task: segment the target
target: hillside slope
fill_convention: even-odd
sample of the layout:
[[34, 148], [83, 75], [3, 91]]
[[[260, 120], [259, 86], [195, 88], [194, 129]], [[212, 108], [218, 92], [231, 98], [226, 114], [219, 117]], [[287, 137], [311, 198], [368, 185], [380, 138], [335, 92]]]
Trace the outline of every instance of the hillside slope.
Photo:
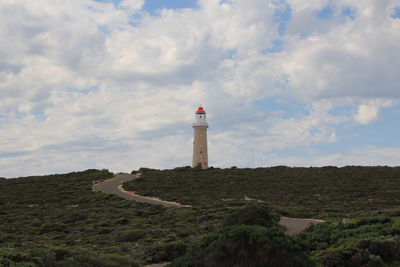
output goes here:
[[77, 172], [61, 175], [54, 175], [1, 180], [0, 185], [0, 266], [8, 266], [10, 262], [17, 262], [19, 267], [25, 263], [30, 266], [137, 266], [141, 264], [171, 260], [184, 250], [189, 242], [198, 236], [208, 232], [206, 224], [198, 224], [198, 218], [202, 218], [207, 211], [199, 209], [193, 210], [185, 210], [127, 201], [116, 196], [92, 191], [93, 181], [111, 178], [114, 175], [106, 170], [88, 170], [81, 172]]
[[247, 199], [259, 200], [264, 201], [278, 209], [280, 213], [294, 217], [314, 217], [318, 218], [345, 217], [370, 213], [374, 211], [388, 213], [400, 207], [400, 167], [366, 167], [352, 166], [340, 168], [334, 167], [310, 168], [293, 168], [278, 166], [279, 167], [248, 169], [212, 169], [202, 170], [186, 167], [160, 171], [159, 170], [143, 169], [142, 178], [123, 185], [126, 190], [132, 190], [141, 195], [156, 196], [166, 200], [197, 206], [208, 205], [221, 205], [225, 202]]
[[[0, 266], [90, 266], [138, 266], [151, 263], [171, 261], [186, 253], [185, 259], [190, 259], [190, 253], [196, 254], [196, 244], [203, 239], [205, 234], [224, 237], [231, 230], [224, 228], [233, 211], [240, 209], [253, 221], [258, 215], [250, 212], [253, 206], [265, 208], [275, 218], [277, 213], [295, 216], [317, 216], [325, 219], [334, 218], [333, 222], [324, 223], [308, 230], [296, 238], [286, 239], [292, 242], [300, 242], [304, 255], [316, 255], [312, 260], [319, 263], [327, 262], [370, 263], [370, 258], [377, 262], [393, 264], [399, 261], [400, 249], [399, 168], [380, 167], [312, 168], [292, 168], [282, 167], [251, 169], [214, 169], [200, 170], [183, 167], [164, 171], [142, 169], [142, 178], [125, 185], [125, 189], [132, 190], [144, 195], [156, 196], [166, 200], [192, 204], [192, 208], [170, 208], [128, 201], [115, 196], [92, 191], [93, 181], [109, 179], [114, 175], [106, 170], [90, 170], [59, 175], [53, 175], [0, 180]], [[268, 233], [272, 231], [253, 227], [243, 228], [238, 229], [250, 229]], [[341, 222], [342, 216], [351, 218], [346, 224]], [[197, 255], [207, 255], [207, 247]], [[245, 241], [241, 246], [247, 246]]]

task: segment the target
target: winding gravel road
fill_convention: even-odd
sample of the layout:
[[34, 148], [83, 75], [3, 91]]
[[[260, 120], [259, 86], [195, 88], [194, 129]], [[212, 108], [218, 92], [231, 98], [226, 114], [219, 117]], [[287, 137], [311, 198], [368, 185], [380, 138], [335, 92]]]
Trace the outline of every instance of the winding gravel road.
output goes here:
[[[164, 201], [158, 198], [141, 196], [129, 191], [125, 191], [122, 187], [122, 183], [137, 179], [140, 177], [140, 173], [136, 174], [130, 174], [120, 173], [115, 175], [115, 177], [98, 183], [93, 185], [93, 191], [101, 191], [105, 193], [117, 195], [125, 199], [138, 202], [151, 204], [160, 205], [167, 207], [192, 207], [189, 205], [182, 205], [176, 202]], [[323, 220], [309, 219], [297, 218], [281, 217], [279, 223], [281, 225], [285, 227], [286, 229], [285, 233], [290, 235], [297, 234], [304, 230], [311, 223], [316, 224], [324, 222]]]
[[105, 193], [117, 195], [125, 199], [138, 202], [151, 204], [160, 205], [167, 207], [192, 207], [189, 205], [182, 205], [176, 202], [164, 201], [158, 198], [142, 196], [138, 195], [133, 192], [127, 191], [122, 188], [122, 184], [129, 181], [140, 178], [140, 173], [134, 174], [119, 173], [115, 175], [115, 177], [98, 183], [93, 185], [93, 191], [101, 191]]

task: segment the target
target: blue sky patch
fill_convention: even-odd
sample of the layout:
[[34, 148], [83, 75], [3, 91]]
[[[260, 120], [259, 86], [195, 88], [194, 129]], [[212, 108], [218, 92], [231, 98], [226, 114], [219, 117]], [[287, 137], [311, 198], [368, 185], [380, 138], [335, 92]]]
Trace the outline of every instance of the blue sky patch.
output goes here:
[[285, 34], [286, 24], [291, 18], [291, 8], [289, 4], [284, 1], [281, 1], [282, 7], [284, 7], [276, 10], [275, 9], [274, 18], [274, 22], [278, 24], [278, 31], [280, 36], [282, 36]]
[[305, 105], [303, 104], [298, 103], [290, 101], [286, 103], [283, 102], [283, 100], [281, 104], [278, 100], [271, 98], [265, 98], [260, 100], [252, 102], [251, 104], [257, 111], [264, 112], [269, 112], [273, 111], [274, 112], [282, 112], [282, 113], [279, 117], [283, 119], [286, 119], [294, 117], [303, 116], [308, 116], [309, 112]]
[[400, 19], [400, 6], [394, 8], [392, 14], [391, 12], [391, 17], [395, 19]]
[[[165, 8], [167, 9], [171, 9], [192, 8], [196, 8], [198, 7], [197, 2], [197, 0], [146, 0], [142, 8], [144, 10], [150, 13], [154, 13], [156, 10]], [[123, 2], [123, 0], [91, 0], [93, 1], [101, 3], [113, 3], [115, 7], [118, 7], [121, 2]]]
[[351, 106], [345, 105], [341, 105], [343, 106], [336, 106], [332, 108], [329, 112], [330, 115], [337, 116], [350, 116], [356, 112], [356, 108]]
[[224, 55], [223, 59], [233, 59], [237, 54], [237, 50], [235, 49], [231, 49], [233, 50], [228, 50], [226, 54]]
[[272, 48], [266, 49], [262, 51], [264, 55], [271, 53], [275, 53], [280, 52], [282, 51], [283, 41], [279, 39], [272, 41]]
[[109, 35], [110, 32], [107, 26], [103, 25], [101, 25], [97, 26], [97, 27], [99, 31], [100, 32], [105, 35]]
[[327, 6], [323, 8], [319, 11], [318, 10], [317, 17], [320, 19], [328, 19], [332, 17], [334, 12], [334, 8], [331, 6]]
[[114, 5], [114, 6], [118, 7], [116, 6], [120, 5], [118, 4], [124, 0], [93, 0], [91, 1], [102, 3], [113, 3]]
[[197, 1], [195, 0], [146, 0], [144, 5], [142, 9], [150, 13], [154, 13], [156, 10], [165, 8], [168, 9], [175, 9], [190, 8], [194, 8], [192, 9], [198, 8]]
[[129, 24], [134, 27], [139, 27], [142, 23], [142, 15], [138, 13], [136, 13], [130, 16]]
[[47, 117], [45, 113], [44, 109], [39, 109], [41, 110], [35, 110], [32, 114], [40, 121], [44, 121]]
[[387, 108], [382, 108], [379, 113], [379, 118], [378, 120], [366, 125], [362, 125], [363, 129], [355, 129], [358, 127], [354, 127], [354, 130], [360, 132], [363, 137], [369, 138], [363, 143], [368, 143], [369, 145], [384, 146], [392, 147], [400, 145], [400, 141], [397, 136], [400, 136], [400, 127], [397, 126], [400, 125], [400, 117], [398, 113], [399, 105]]
[[[347, 124], [336, 126], [334, 130], [336, 135], [336, 141], [331, 143], [323, 143], [311, 145], [309, 146], [311, 154], [314, 153], [333, 154], [337, 153], [340, 154], [344, 153], [345, 154], [349, 151], [367, 146], [378, 147], [397, 147], [400, 143], [397, 137], [400, 135], [400, 128], [396, 126], [400, 124], [400, 116], [398, 116], [398, 106], [394, 107], [381, 109], [380, 115], [378, 120], [365, 125], [351, 125]], [[288, 156], [285, 149], [276, 152], [279, 156], [284, 157]], [[295, 149], [288, 149], [292, 156], [298, 156]], [[350, 110], [347, 106], [339, 109], [346, 112]], [[304, 155], [304, 149], [299, 150]], [[338, 113], [337, 109], [334, 113]]]
[[[400, 128], [396, 126], [400, 124], [400, 117], [397, 112], [398, 106], [388, 108], [382, 108], [380, 111], [378, 120], [365, 125], [342, 125], [339, 127], [335, 127], [335, 131], [337, 138], [336, 142], [328, 144], [322, 144], [315, 146], [316, 149], [322, 151], [330, 153], [342, 153], [349, 150], [359, 148], [363, 146], [388, 147], [394, 147], [399, 145], [400, 143], [397, 137], [400, 135]], [[335, 112], [329, 112], [334, 115], [344, 115], [353, 116], [349, 113], [352, 108], [343, 106], [342, 108], [336, 108]]]
[[352, 20], [354, 20], [356, 16], [356, 10], [355, 10], [350, 7], [346, 6], [347, 7], [343, 7], [341, 12], [341, 16], [345, 17], [349, 17]]
[[92, 86], [94, 87], [89, 87], [80, 89], [74, 88], [70, 87], [72, 88], [67, 88], [66, 91], [76, 93], [83, 95], [87, 95], [92, 92], [95, 92], [99, 90], [99, 86]]

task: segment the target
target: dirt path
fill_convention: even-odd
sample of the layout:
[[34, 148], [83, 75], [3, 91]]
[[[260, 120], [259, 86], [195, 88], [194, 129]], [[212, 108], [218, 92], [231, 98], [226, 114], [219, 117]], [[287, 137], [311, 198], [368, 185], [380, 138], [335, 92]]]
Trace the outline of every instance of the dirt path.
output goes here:
[[[165, 206], [166, 207], [192, 207], [189, 205], [182, 205], [176, 202], [164, 201], [158, 198], [142, 196], [138, 195], [133, 192], [127, 191], [122, 188], [122, 184], [129, 181], [140, 178], [140, 174], [126, 174], [120, 173], [115, 175], [115, 177], [93, 185], [93, 191], [101, 191], [105, 193], [118, 195], [123, 198], [131, 201], [135, 201], [139, 202]], [[281, 225], [285, 227], [286, 229], [285, 233], [290, 235], [297, 234], [304, 230], [311, 223], [317, 224], [325, 221], [320, 220], [297, 218], [281, 217], [279, 223]]]
[[279, 223], [281, 225], [285, 227], [286, 229], [285, 233], [289, 235], [293, 235], [299, 233], [309, 226], [309, 224], [316, 224], [324, 222], [323, 220], [312, 219], [294, 218], [285, 217], [281, 217]]
[[164, 201], [158, 198], [142, 196], [138, 195], [133, 192], [127, 191], [122, 188], [122, 184], [129, 181], [140, 178], [140, 174], [126, 174], [120, 173], [115, 175], [115, 177], [93, 185], [93, 191], [101, 191], [105, 193], [117, 195], [125, 199], [139, 202], [165, 206], [168, 207], [192, 207], [189, 205], [182, 205], [176, 202]]

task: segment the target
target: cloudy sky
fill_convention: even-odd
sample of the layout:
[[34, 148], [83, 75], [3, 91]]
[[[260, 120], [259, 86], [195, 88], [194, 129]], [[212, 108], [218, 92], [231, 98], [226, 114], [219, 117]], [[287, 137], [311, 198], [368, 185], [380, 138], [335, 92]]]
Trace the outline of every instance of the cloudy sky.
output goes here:
[[400, 165], [400, 2], [396, 0], [117, 0], [0, 0], [0, 176], [7, 177], [67, 172], [92, 168], [106, 168], [112, 171], [130, 171], [143, 166], [162, 169], [191, 165], [193, 130], [191, 126], [197, 106], [202, 103], [208, 115], [209, 161], [212, 167], [249, 167], [283, 165], [291, 166], [358, 165]]

